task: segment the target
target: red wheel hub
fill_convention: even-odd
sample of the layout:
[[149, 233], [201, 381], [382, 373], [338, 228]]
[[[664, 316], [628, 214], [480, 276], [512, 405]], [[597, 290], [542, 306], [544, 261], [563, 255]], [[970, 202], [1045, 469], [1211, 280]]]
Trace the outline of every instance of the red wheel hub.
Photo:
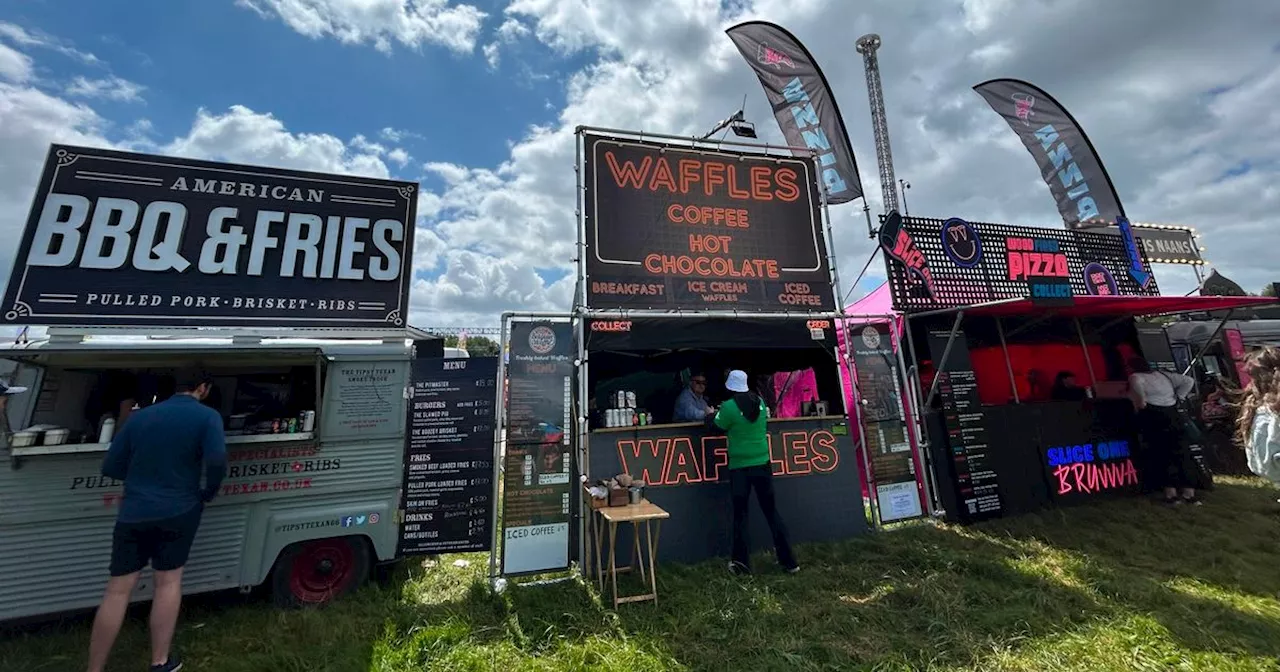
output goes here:
[[326, 601], [335, 595], [343, 592], [354, 581], [356, 560], [352, 546], [343, 539], [309, 541], [293, 560], [290, 567], [290, 589], [296, 598], [305, 603], [318, 603]]

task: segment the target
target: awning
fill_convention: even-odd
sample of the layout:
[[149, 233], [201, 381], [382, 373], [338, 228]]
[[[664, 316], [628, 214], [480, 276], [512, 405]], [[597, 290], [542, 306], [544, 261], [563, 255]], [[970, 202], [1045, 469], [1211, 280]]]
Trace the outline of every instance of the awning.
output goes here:
[[1274, 297], [1208, 296], [1098, 296], [1089, 295], [1074, 297], [1072, 305], [1050, 306], [1037, 305], [1029, 298], [1003, 300], [922, 313], [910, 316], [935, 315], [964, 311], [966, 316], [1010, 317], [1051, 314], [1067, 317], [1080, 318], [1131, 315], [1136, 317], [1196, 312], [1206, 312], [1275, 306], [1280, 300]]

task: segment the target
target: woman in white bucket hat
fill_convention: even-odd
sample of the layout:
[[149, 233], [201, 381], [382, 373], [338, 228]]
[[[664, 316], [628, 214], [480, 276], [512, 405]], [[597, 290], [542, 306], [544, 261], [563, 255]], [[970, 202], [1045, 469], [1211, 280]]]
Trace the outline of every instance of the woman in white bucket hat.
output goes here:
[[749, 391], [747, 374], [739, 369], [728, 373], [725, 388], [734, 395], [722, 404], [713, 417], [714, 424], [725, 432], [728, 445], [728, 463], [733, 512], [731, 572], [735, 574], [751, 573], [747, 532], [749, 498], [753, 490], [772, 534], [777, 560], [789, 574], [800, 570], [789, 542], [785, 526], [776, 508], [767, 430], [768, 408], [758, 394]]

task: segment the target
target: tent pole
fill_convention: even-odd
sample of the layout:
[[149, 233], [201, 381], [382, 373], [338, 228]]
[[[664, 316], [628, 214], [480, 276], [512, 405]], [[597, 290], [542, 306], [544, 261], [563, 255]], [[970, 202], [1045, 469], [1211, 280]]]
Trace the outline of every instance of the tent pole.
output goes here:
[[1078, 318], [1073, 318], [1088, 370], [1090, 379], [1091, 386], [1096, 392], [1097, 381], [1080, 319]]
[[1234, 309], [1229, 309], [1214, 331], [1190, 361], [1187, 367], [1181, 374], [1188, 375], [1198, 361], [1200, 361], [1204, 354], [1217, 338], [1224, 328], [1226, 324], [1232, 317], [1234, 313]]
[[920, 402], [923, 397], [923, 391], [919, 375], [919, 361], [909, 314], [902, 313], [903, 331], [906, 336], [912, 364], [906, 371], [907, 377], [906, 383], [914, 396], [914, 405], [918, 409], [919, 427], [916, 438], [924, 457], [927, 473], [926, 483], [929, 489], [930, 506], [934, 516], [946, 513], [937, 507], [941, 502], [936, 483], [937, 479], [929, 446], [929, 440], [923, 418], [928, 409]]
[[944, 370], [962, 321], [964, 315], [964, 311], [960, 309], [957, 313], [950, 332], [947, 343], [941, 356], [935, 366], [935, 375], [929, 393], [926, 398], [924, 405], [927, 409], [930, 407], [935, 396], [939, 385], [941, 374]]
[[[933, 516], [935, 508], [931, 494], [933, 488], [930, 465], [927, 452], [920, 449], [923, 423], [920, 416], [920, 412], [911, 385], [910, 374], [905, 363], [903, 351], [903, 336], [896, 320], [891, 315], [889, 323], [891, 335], [896, 335], [896, 342], [893, 343], [899, 369], [904, 385], [903, 401], [907, 414], [903, 421], [911, 424], [916, 444], [916, 455], [920, 456], [921, 480], [925, 486], [925, 511], [928, 516]], [[909, 446], [912, 436], [907, 436]]]
[[1017, 389], [1016, 378], [1012, 366], [1003, 325], [1002, 318], [996, 317], [995, 319], [997, 330], [999, 336], [1011, 387], [1014, 403], [1019, 404], [1021, 403], [1019, 394]]

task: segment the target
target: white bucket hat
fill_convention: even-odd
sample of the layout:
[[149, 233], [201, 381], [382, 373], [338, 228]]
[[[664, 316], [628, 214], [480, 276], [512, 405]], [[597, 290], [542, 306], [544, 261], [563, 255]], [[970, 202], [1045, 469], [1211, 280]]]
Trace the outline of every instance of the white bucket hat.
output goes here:
[[732, 370], [728, 375], [725, 385], [726, 389], [733, 392], [743, 393], [748, 392], [748, 382], [746, 373], [741, 370]]

